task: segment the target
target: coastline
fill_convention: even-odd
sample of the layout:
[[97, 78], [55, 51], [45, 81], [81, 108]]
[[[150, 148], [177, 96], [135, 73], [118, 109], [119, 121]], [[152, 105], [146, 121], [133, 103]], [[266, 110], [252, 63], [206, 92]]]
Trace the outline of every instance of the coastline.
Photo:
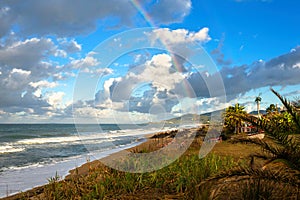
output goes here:
[[19, 171], [10, 171], [11, 177], [15, 175], [15, 173], [21, 173], [26, 176], [26, 180], [30, 180], [33, 177], [37, 177], [41, 175], [40, 173], [42, 173], [46, 171], [52, 175], [47, 176], [43, 175], [45, 180], [39, 181], [35, 184], [31, 186], [29, 185], [20, 190], [15, 190], [10, 187], [12, 184], [6, 186], [5, 195], [0, 196], [0, 199], [11, 199], [10, 197], [14, 197], [12, 199], [18, 199], [20, 193], [32, 193], [38, 187], [37, 191], [38, 190], [48, 184], [48, 179], [55, 176], [57, 174], [63, 180], [70, 175], [71, 171], [78, 169], [82, 167], [84, 168], [86, 164], [90, 164], [91, 163], [96, 162], [100, 159], [107, 157], [121, 151], [125, 149], [129, 149], [139, 145], [147, 140], [147, 138], [144, 138], [136, 142], [127, 146], [109, 150], [108, 151], [100, 152], [94, 155], [83, 155], [79, 157], [75, 158], [49, 165], [42, 166], [38, 166], [33, 168], [25, 168]]
[[[68, 171], [65, 175], [61, 176], [62, 179], [59, 181], [67, 181], [77, 176], [85, 176], [89, 173], [90, 169], [98, 168], [104, 165], [100, 160], [108, 160], [113, 157], [120, 156], [125, 152], [138, 152], [146, 148], [151, 148], [152, 150], [159, 149], [163, 146], [157, 138], [164, 138], [176, 133], [178, 129], [174, 132], [175, 129], [168, 129], [160, 132], [149, 133], [144, 135], [144, 139], [133, 146], [131, 146], [119, 149], [116, 152], [116, 149], [108, 154], [104, 155], [102, 158], [96, 159], [89, 161], [88, 160], [84, 163], [76, 167], [76, 165]], [[2, 200], [13, 200], [26, 197], [24, 198], [30, 199], [43, 194], [43, 190], [48, 184], [43, 185], [35, 186], [31, 188], [3, 197], [0, 198]], [[168, 143], [171, 139], [167, 140], [163, 140], [162, 142]], [[183, 130], [191, 130], [194, 128], [187, 128]]]

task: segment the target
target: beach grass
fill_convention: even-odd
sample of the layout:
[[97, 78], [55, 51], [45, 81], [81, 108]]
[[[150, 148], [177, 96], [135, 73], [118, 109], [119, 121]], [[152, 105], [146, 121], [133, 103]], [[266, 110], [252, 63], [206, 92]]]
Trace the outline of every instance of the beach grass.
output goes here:
[[203, 159], [201, 159], [195, 154], [193, 155], [187, 155], [183, 156], [167, 167], [150, 173], [136, 173], [122, 172], [105, 166], [100, 164], [96, 167], [90, 167], [88, 175], [82, 176], [73, 176], [67, 180], [50, 182], [45, 188], [41, 198], [50, 199], [135, 199], [152, 199], [169, 198], [172, 196], [178, 198], [184, 198], [188, 199], [200, 196], [204, 194], [203, 191], [197, 190], [196, 186], [201, 183], [201, 181], [221, 170], [227, 169], [235, 166], [236, 162], [230, 157], [223, 157], [213, 154], [210, 155]]

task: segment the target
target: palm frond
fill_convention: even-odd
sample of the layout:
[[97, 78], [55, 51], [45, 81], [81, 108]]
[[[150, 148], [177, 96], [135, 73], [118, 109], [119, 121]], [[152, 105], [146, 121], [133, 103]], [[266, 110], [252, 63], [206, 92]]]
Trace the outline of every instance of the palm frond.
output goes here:
[[288, 113], [293, 117], [293, 120], [297, 126], [299, 131], [297, 132], [300, 133], [300, 117], [298, 113], [296, 111], [294, 107], [291, 103], [291, 102], [286, 99], [273, 89], [271, 87], [271, 91], [279, 98], [282, 103], [286, 108]]
[[261, 147], [263, 152], [267, 153], [269, 156], [269, 161], [274, 160], [282, 161], [284, 163], [288, 163], [288, 166], [296, 170], [300, 170], [300, 147], [298, 142], [293, 137], [289, 137], [289, 135], [281, 130], [282, 129], [277, 129], [277, 124], [271, 122], [263, 118], [261, 119], [256, 118], [250, 115], [238, 115], [243, 121], [247, 121], [265, 131], [266, 135], [273, 141], [255, 139], [247, 138], [239, 138], [233, 139], [232, 143], [233, 142], [245, 143], [249, 143], [257, 145]]
[[[232, 179], [234, 181], [239, 181], [243, 180], [248, 179], [258, 178], [262, 180], [275, 181], [283, 183], [292, 184], [290, 185], [300, 186], [300, 184], [299, 180], [295, 176], [291, 176], [291, 174], [287, 173], [286, 174], [286, 170], [282, 168], [278, 170], [264, 169], [260, 168], [254, 169], [250, 167], [237, 167], [237, 168], [229, 170], [230, 171], [224, 171], [220, 173], [215, 176], [208, 179], [202, 182], [201, 184], [205, 184], [206, 182], [215, 181], [222, 181], [222, 183], [227, 182], [229, 182], [231, 179], [229, 178], [235, 178], [236, 179]], [[236, 178], [237, 176], [238, 178], [237, 180]]]
[[284, 159], [275, 157], [271, 159], [265, 163], [264, 164], [263, 169], [265, 169], [268, 165], [272, 164], [273, 165], [277, 163], [282, 164], [283, 164], [291, 169], [295, 168], [294, 164], [290, 162], [286, 159]]

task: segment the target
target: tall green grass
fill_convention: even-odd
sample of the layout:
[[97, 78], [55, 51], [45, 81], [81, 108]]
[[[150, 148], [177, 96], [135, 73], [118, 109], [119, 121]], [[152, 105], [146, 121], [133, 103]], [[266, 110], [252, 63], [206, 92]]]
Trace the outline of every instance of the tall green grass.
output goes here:
[[131, 173], [119, 171], [103, 166], [91, 170], [87, 176], [75, 176], [68, 180], [60, 181], [55, 180], [49, 183], [45, 189], [44, 194], [47, 199], [121, 199], [131, 195], [138, 197], [138, 195], [144, 191], [150, 192], [149, 196], [154, 195], [150, 191], [154, 191], [160, 195], [178, 195], [185, 199], [192, 199], [210, 193], [206, 191], [199, 191], [196, 187], [201, 181], [221, 170], [228, 169], [237, 165], [231, 157], [221, 157], [213, 154], [201, 159], [196, 155], [187, 155], [183, 156], [170, 165], [160, 170], [149, 173]]

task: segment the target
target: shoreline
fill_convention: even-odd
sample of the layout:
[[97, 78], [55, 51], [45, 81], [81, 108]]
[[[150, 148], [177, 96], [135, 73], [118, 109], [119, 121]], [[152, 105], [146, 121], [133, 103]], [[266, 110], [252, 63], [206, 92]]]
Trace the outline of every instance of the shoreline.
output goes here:
[[[134, 152], [138, 151], [142, 148], [153, 146], [154, 142], [158, 138], [164, 138], [173, 134], [180, 130], [189, 130], [189, 131], [196, 128], [197, 127], [191, 127], [189, 128], [182, 128], [180, 129], [176, 128], [176, 129], [172, 128], [158, 132], [149, 133], [145, 134], [141, 141], [137, 143], [132, 146], [130, 145], [126, 147], [118, 149], [114, 149], [108, 154], [107, 154], [100, 158], [96, 158], [91, 160], [92, 161], [87, 160], [83, 163], [76, 167], [76, 164], [73, 168], [69, 168], [68, 172], [64, 175], [63, 175], [59, 181], [66, 181], [70, 179], [75, 176], [84, 176], [88, 174], [90, 169], [100, 167], [100, 165], [105, 165], [100, 161], [104, 159], [109, 159], [116, 156], [121, 155], [125, 152]], [[12, 200], [20, 198], [25, 196], [30, 198], [42, 193], [44, 187], [48, 185], [48, 183], [46, 183], [46, 184], [34, 186], [32, 188], [26, 189], [26, 190], [10, 194], [7, 196], [0, 197], [1, 200]], [[161, 147], [157, 147], [158, 150]], [[197, 126], [198, 127], [202, 125]]]
[[32, 168], [31, 167], [20, 170], [13, 170], [8, 172], [11, 180], [15, 174], [15, 173], [19, 173], [23, 175], [28, 180], [35, 176], [37, 177], [42, 175], [38, 173], [43, 173], [47, 172], [48, 174], [51, 173], [51, 175], [46, 175], [43, 180], [37, 180], [31, 181], [37, 183], [31, 186], [28, 183], [28, 187], [23, 187], [23, 189], [17, 190], [12, 187], [13, 183], [9, 184], [2, 184], [3, 190], [3, 196], [0, 196], [0, 200], [12, 197], [19, 196], [20, 193], [26, 193], [37, 188], [43, 187], [48, 184], [48, 179], [55, 176], [57, 172], [62, 181], [67, 178], [66, 177], [70, 175], [71, 171], [75, 170], [79, 168], [88, 163], [91, 163], [98, 160], [103, 158], [108, 157], [113, 154], [124, 150], [132, 148], [146, 142], [147, 138], [145, 137], [133, 143], [125, 146], [89, 155], [90, 154], [84, 154], [79, 157], [77, 156], [73, 158], [67, 160], [63, 160], [59, 162], [52, 164], [41, 166], [36, 166]]

